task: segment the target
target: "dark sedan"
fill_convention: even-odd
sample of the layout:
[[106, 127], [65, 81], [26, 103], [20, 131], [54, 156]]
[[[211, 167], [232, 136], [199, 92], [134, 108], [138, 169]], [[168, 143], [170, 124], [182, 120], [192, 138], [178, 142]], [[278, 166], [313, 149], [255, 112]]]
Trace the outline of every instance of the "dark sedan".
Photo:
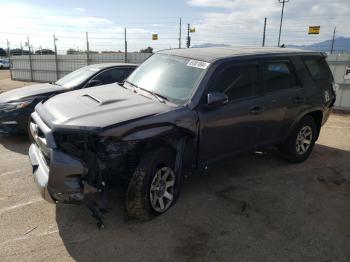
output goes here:
[[27, 126], [30, 115], [34, 110], [34, 107], [41, 101], [57, 94], [74, 90], [95, 86], [121, 82], [129, 76], [129, 74], [138, 66], [135, 64], [123, 64], [107, 63], [105, 64], [98, 64], [86, 66], [68, 74], [62, 78], [55, 82], [49, 83], [39, 84], [23, 87], [0, 94], [0, 133], [16, 134], [27, 132]]

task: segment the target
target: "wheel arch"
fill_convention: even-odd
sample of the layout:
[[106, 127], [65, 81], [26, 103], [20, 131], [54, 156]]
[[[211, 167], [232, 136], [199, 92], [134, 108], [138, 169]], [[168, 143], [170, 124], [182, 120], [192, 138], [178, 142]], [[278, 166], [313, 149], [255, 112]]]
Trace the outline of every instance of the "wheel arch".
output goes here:
[[317, 108], [317, 109], [310, 110], [302, 113], [293, 123], [286, 133], [286, 134], [283, 139], [283, 141], [287, 140], [290, 135], [301, 120], [307, 116], [311, 116], [314, 120], [316, 124], [317, 128], [317, 131], [316, 140], [318, 139], [322, 123], [323, 115], [323, 111], [321, 108]]

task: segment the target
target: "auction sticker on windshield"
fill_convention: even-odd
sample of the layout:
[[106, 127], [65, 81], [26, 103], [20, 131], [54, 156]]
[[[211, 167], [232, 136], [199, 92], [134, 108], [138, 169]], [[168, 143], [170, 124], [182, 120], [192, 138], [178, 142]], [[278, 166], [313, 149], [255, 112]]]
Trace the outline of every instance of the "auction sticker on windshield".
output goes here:
[[205, 69], [211, 64], [203, 61], [195, 60], [190, 60], [187, 64], [187, 66], [194, 67], [202, 69]]

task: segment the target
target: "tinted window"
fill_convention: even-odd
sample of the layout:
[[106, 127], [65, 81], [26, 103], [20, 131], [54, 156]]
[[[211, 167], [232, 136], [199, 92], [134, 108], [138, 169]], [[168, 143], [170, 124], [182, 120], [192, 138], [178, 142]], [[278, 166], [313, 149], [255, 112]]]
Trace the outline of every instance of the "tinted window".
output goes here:
[[264, 64], [264, 71], [263, 71], [265, 82], [265, 92], [271, 92], [289, 88], [296, 86], [296, 80], [293, 73], [291, 71], [290, 66], [288, 62], [269, 62]]
[[214, 91], [224, 93], [228, 96], [230, 100], [253, 96], [255, 93], [257, 83], [258, 69], [256, 66], [245, 66], [241, 67], [233, 66], [229, 66], [218, 70], [215, 74], [215, 78], [214, 82], [211, 86], [210, 91]]
[[330, 72], [328, 68], [328, 66], [323, 57], [310, 57], [308, 58], [304, 58], [304, 61], [305, 65], [314, 81], [329, 80], [331, 79]]
[[128, 77], [128, 76], [132, 71], [132, 69], [128, 68], [113, 68], [115, 69], [110, 69], [103, 72], [94, 77], [94, 80], [99, 80], [104, 84], [108, 84], [112, 83], [119, 82], [123, 81], [124, 79]]

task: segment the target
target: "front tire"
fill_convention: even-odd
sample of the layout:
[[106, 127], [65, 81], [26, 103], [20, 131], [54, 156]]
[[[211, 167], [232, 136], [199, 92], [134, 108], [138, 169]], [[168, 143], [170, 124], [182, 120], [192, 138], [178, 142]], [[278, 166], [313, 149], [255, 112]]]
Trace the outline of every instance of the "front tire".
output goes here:
[[135, 218], [141, 220], [149, 220], [154, 216], [166, 212], [175, 202], [179, 192], [180, 185], [178, 177], [175, 173], [174, 169], [175, 163], [175, 155], [170, 148], [162, 148], [147, 153], [142, 156], [139, 164], [133, 174], [127, 190], [126, 201], [126, 205], [128, 214], [131, 218]]
[[282, 154], [288, 161], [296, 163], [305, 161], [308, 158], [312, 151], [317, 138], [318, 132], [317, 126], [314, 119], [310, 116], [305, 116], [299, 123], [295, 129], [288, 138], [285, 143], [280, 146], [280, 150]]

